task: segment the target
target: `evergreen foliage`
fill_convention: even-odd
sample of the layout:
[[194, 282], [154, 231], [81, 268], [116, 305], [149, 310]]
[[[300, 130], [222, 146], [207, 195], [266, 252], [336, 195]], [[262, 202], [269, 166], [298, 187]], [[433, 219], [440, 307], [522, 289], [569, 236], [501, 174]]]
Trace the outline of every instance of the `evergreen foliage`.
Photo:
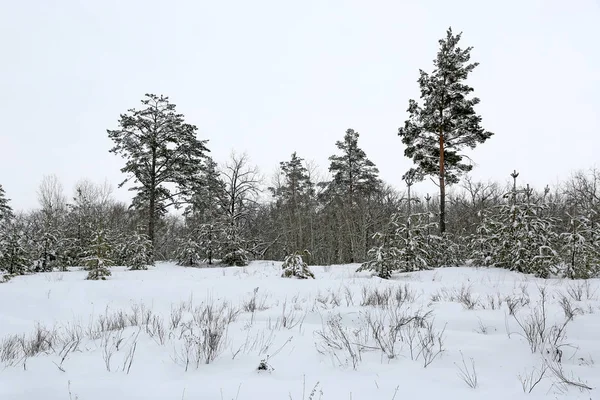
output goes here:
[[311, 209], [313, 207], [315, 199], [315, 186], [310, 177], [309, 171], [306, 167], [303, 159], [294, 152], [291, 156], [291, 160], [280, 163], [280, 173], [274, 186], [269, 188], [275, 200], [274, 211], [281, 224], [285, 227], [283, 231], [284, 248], [304, 248], [310, 244], [308, 239], [314, 215]]
[[247, 250], [245, 250], [245, 241], [241, 236], [239, 229], [234, 223], [224, 228], [223, 251], [222, 263], [231, 266], [246, 266], [249, 262], [249, 254]]
[[221, 253], [224, 240], [224, 226], [219, 220], [213, 220], [212, 223], [205, 223], [200, 225], [197, 232], [198, 236], [197, 238], [201, 251], [203, 257], [209, 265], [213, 264], [214, 259]]
[[[154, 245], [155, 237], [155, 229], [157, 218], [164, 214], [169, 205], [173, 204], [177, 205], [183, 197], [190, 195], [192, 190], [200, 184], [203, 172], [205, 154], [208, 150], [205, 145], [206, 141], [197, 140], [197, 127], [186, 123], [182, 114], [177, 113], [174, 104], [170, 103], [168, 97], [147, 94], [142, 101], [143, 109], [139, 110], [132, 109], [120, 116], [119, 129], [107, 131], [110, 139], [115, 143], [110, 152], [124, 157], [126, 161], [121, 171], [127, 175], [121, 186], [130, 181], [136, 184], [131, 190], [136, 192], [133, 204], [137, 209], [145, 210], [147, 221], [149, 239]], [[177, 189], [173, 192], [167, 185], [174, 185]]]
[[223, 255], [222, 263], [231, 266], [247, 266], [249, 263], [249, 254], [245, 249], [237, 248], [239, 249], [234, 249]]
[[315, 277], [313, 273], [308, 266], [303, 257], [309, 256], [311, 254], [306, 250], [302, 252], [297, 251], [287, 256], [286, 257], [282, 265], [283, 272], [282, 273], [282, 277], [287, 278], [309, 279], [314, 279]]
[[0, 226], [0, 271], [6, 272], [9, 276], [16, 275], [22, 275], [29, 272], [32, 264], [30, 247], [30, 243], [28, 239], [24, 224], [19, 220], [4, 221]]
[[91, 280], [105, 280], [111, 273], [108, 267], [114, 265], [114, 262], [109, 258], [113, 249], [111, 247], [109, 243], [106, 239], [106, 233], [102, 230], [95, 232], [94, 236], [88, 248], [86, 257], [83, 260], [84, 268], [89, 271], [86, 279]]
[[330, 226], [332, 230], [339, 233], [333, 235], [337, 240], [330, 243], [336, 255], [334, 262], [353, 262], [365, 259], [369, 248], [373, 245], [373, 234], [378, 230], [374, 222], [375, 218], [374, 211], [379, 211], [376, 206], [379, 198], [384, 192], [383, 185], [378, 175], [379, 171], [373, 162], [367, 158], [366, 154], [358, 145], [359, 134], [352, 129], [347, 129], [343, 141], [335, 142], [340, 154], [331, 156], [329, 170], [332, 176], [332, 181], [320, 183], [324, 190], [319, 197], [324, 207], [324, 223]]
[[124, 261], [123, 265], [128, 267], [131, 270], [146, 270], [150, 266], [154, 264], [152, 246], [152, 244], [147, 235], [134, 232], [132, 234], [126, 235], [123, 241], [121, 251], [123, 255]]
[[[393, 272], [400, 270], [400, 252], [396, 245], [395, 231], [387, 231], [382, 233], [378, 232], [373, 235], [378, 245], [368, 250], [368, 255], [369, 259], [360, 266], [357, 272], [366, 271], [372, 271], [376, 273], [379, 278], [386, 279], [390, 279]], [[393, 215], [391, 219], [395, 219]]]
[[13, 216], [13, 211], [9, 203], [9, 199], [6, 198], [5, 192], [1, 184], [0, 185], [0, 224], [1, 222], [10, 220], [14, 215]]
[[439, 266], [435, 263], [439, 261], [440, 255], [436, 253], [442, 249], [441, 238], [430, 233], [436, 227], [435, 223], [431, 222], [429, 214], [413, 214], [407, 217], [395, 212], [392, 216], [385, 232], [374, 234], [378, 245], [369, 250], [369, 260], [361, 265], [358, 271], [364, 271], [368, 270], [375, 271], [380, 278], [389, 279], [393, 272], [410, 272], [429, 269]]
[[223, 245], [226, 214], [224, 207], [227, 197], [225, 183], [221, 178], [217, 165], [212, 159], [207, 158], [205, 174], [203, 178], [203, 184], [195, 188], [184, 214], [186, 226], [187, 238], [179, 242], [178, 261], [181, 265], [196, 265], [205, 259], [209, 265], [213, 264], [214, 259], [220, 256]]
[[571, 279], [587, 279], [595, 277], [600, 274], [600, 229], [592, 223], [592, 218], [582, 215], [576, 216], [569, 216], [570, 227], [570, 231], [561, 233], [562, 251], [565, 261], [565, 268], [563, 272], [564, 276]]
[[185, 266], [197, 266], [201, 263], [202, 259], [202, 249], [199, 243], [195, 237], [188, 236], [187, 238], [181, 239], [178, 245], [176, 258], [178, 265]]
[[558, 241], [558, 236], [555, 231], [557, 220], [547, 214], [548, 205], [528, 187], [519, 193], [512, 192], [512, 202], [499, 205], [487, 212], [482, 223], [478, 230], [478, 235], [473, 239], [474, 258], [479, 261], [483, 260], [485, 264], [504, 268], [545, 278], [557, 273], [561, 260], [556, 250]]
[[358, 145], [359, 133], [349, 128], [344, 135], [344, 141], [336, 141], [336, 146], [342, 154], [329, 157], [330, 163], [329, 170], [333, 177], [327, 189], [352, 204], [358, 200], [361, 196], [367, 196], [372, 194], [381, 188], [381, 182], [378, 176], [379, 172], [377, 168], [373, 162], [367, 158], [366, 154]]
[[474, 107], [481, 101], [476, 97], [469, 98], [474, 89], [465, 83], [468, 76], [479, 63], [470, 63], [472, 46], [462, 50], [458, 45], [462, 34], [455, 35], [449, 27], [446, 37], [439, 41], [440, 49], [434, 62], [434, 71], [430, 74], [420, 70], [419, 84], [421, 92], [421, 104], [411, 98], [408, 109], [409, 117], [405, 122], [404, 127], [399, 128], [398, 134], [402, 139], [402, 143], [406, 145], [405, 156], [412, 159], [421, 174], [438, 177], [440, 192], [440, 215], [439, 227], [441, 234], [446, 231], [445, 207], [446, 203], [446, 185], [458, 182], [461, 174], [468, 172], [472, 169], [472, 164], [464, 162], [464, 155], [460, 152], [465, 148], [473, 148], [489, 139], [493, 134], [484, 130], [481, 126], [481, 117], [475, 113]]

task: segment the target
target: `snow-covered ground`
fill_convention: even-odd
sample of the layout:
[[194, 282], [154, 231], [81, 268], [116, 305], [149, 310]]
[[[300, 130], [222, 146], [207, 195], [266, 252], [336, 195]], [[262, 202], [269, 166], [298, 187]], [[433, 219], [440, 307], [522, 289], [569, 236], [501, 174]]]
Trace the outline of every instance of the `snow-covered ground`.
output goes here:
[[[600, 281], [540, 280], [503, 270], [455, 268], [399, 275], [389, 282], [355, 272], [357, 265], [313, 267], [316, 280], [280, 279], [280, 263], [254, 262], [249, 267], [197, 269], [161, 264], [148, 271], [127, 271], [116, 267], [108, 281], [85, 281], [86, 272], [52, 273], [18, 277], [0, 286], [0, 399], [54, 400], [159, 399], [219, 400], [290, 399], [356, 400], [557, 398], [588, 399], [600, 398], [600, 345]], [[262, 360], [265, 371], [256, 371]], [[572, 312], [574, 318], [562, 328]], [[527, 393], [541, 375], [542, 380]]]

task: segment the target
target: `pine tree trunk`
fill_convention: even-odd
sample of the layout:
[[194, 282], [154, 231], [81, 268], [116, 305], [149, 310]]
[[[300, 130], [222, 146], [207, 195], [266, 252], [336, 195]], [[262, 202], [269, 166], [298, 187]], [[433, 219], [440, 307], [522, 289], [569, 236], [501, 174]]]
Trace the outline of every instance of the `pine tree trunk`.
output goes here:
[[439, 223], [440, 234], [444, 234], [446, 230], [445, 217], [445, 172], [444, 149], [444, 136], [442, 131], [439, 138], [440, 150], [440, 174], [439, 178], [440, 194], [440, 225]]

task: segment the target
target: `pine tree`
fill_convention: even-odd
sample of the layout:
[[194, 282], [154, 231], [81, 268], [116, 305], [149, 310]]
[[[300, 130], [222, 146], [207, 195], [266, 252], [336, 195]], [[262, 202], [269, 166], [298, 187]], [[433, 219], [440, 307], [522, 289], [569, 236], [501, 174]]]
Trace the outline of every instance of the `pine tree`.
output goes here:
[[561, 234], [561, 239], [563, 244], [562, 248], [565, 262], [565, 267], [563, 274], [570, 279], [587, 279], [595, 277], [600, 273], [600, 243], [598, 239], [600, 236], [600, 230], [592, 222], [592, 218], [583, 215], [573, 216], [569, 215], [570, 223], [570, 231]]
[[128, 267], [131, 270], [146, 270], [150, 266], [154, 264], [152, 249], [152, 244], [147, 235], [134, 232], [130, 234], [127, 234], [125, 239], [124, 258], [125, 260], [124, 265]]
[[431, 219], [429, 213], [418, 213], [411, 215], [408, 219], [408, 223], [403, 222], [406, 218], [392, 218], [392, 224], [396, 227], [395, 231], [396, 245], [398, 249], [398, 270], [401, 272], [408, 272], [431, 269], [440, 266], [439, 261], [440, 255], [436, 252], [442, 248], [441, 242], [441, 238], [431, 233], [435, 229], [436, 225]]
[[424, 175], [437, 176], [439, 180], [440, 202], [439, 228], [442, 235], [446, 230], [446, 185], [458, 182], [460, 175], [471, 170], [473, 165], [463, 162], [464, 155], [460, 153], [465, 147], [472, 149], [489, 139], [493, 134], [484, 130], [481, 126], [481, 117], [476, 114], [474, 108], [480, 101], [477, 97], [468, 98], [473, 89], [463, 82], [479, 63], [469, 63], [472, 46], [462, 50], [458, 45], [462, 34], [454, 35], [450, 27], [445, 39], [440, 40], [440, 49], [434, 62], [434, 69], [431, 75], [421, 70], [418, 82], [420, 86], [422, 105], [411, 99], [408, 108], [409, 118], [399, 130], [398, 134], [406, 146], [405, 156], [412, 159], [419, 171]]
[[511, 201], [492, 208], [487, 211], [479, 231], [481, 235], [475, 243], [485, 250], [475, 253], [480, 260], [484, 253], [487, 264], [529, 274], [534, 274], [539, 277], [546, 278], [556, 273], [561, 262], [560, 258], [556, 250], [559, 239], [556, 229], [557, 220], [547, 214], [548, 206], [540, 196], [536, 196], [533, 190], [528, 185], [525, 189], [517, 191], [515, 186], [511, 194], [506, 196]]
[[110, 257], [112, 250], [110, 245], [106, 239], [106, 233], [102, 230], [96, 231], [87, 251], [87, 255], [83, 260], [85, 269], [89, 271], [86, 279], [91, 280], [104, 280], [112, 274], [108, 268], [114, 264]]
[[500, 231], [500, 228], [494, 218], [486, 216], [476, 228], [476, 233], [470, 236], [469, 241], [469, 254], [472, 265], [480, 267], [485, 267], [492, 266], [494, 262], [494, 257], [493, 257], [495, 246], [497, 243], [494, 233]]
[[335, 262], [352, 262], [365, 260], [370, 247], [373, 233], [373, 223], [371, 209], [376, 198], [383, 190], [383, 185], [378, 176], [378, 170], [373, 162], [367, 158], [366, 154], [358, 145], [359, 134], [352, 129], [347, 129], [343, 140], [335, 143], [341, 154], [331, 156], [329, 170], [332, 175], [332, 181], [321, 184], [326, 188], [320, 196], [325, 205], [328, 215], [333, 221], [327, 223], [335, 223], [336, 236], [335, 251], [337, 255]]
[[224, 225], [220, 220], [215, 220], [211, 223], [205, 223], [200, 225], [197, 231], [197, 238], [202, 254], [209, 265], [212, 265], [215, 258], [221, 253], [224, 240]]
[[0, 230], [0, 271], [5, 271], [9, 276], [14, 275], [22, 275], [30, 272], [32, 261], [30, 257], [29, 242], [23, 225], [21, 220], [12, 220], [1, 223]]
[[283, 272], [282, 273], [282, 277], [288, 278], [309, 279], [309, 278], [314, 279], [315, 277], [313, 273], [309, 268], [303, 257], [309, 256], [309, 252], [305, 250], [304, 252], [296, 252], [287, 256], [284, 261], [282, 265]]
[[177, 251], [177, 256], [176, 256], [178, 265], [185, 266], [196, 266], [200, 264], [202, 260], [202, 249], [200, 245], [197, 240], [193, 237], [187, 237], [179, 241]]
[[[198, 260], [205, 258], [209, 265], [213, 264], [213, 260], [220, 254], [224, 239], [223, 234], [225, 227], [225, 215], [224, 204], [227, 198], [225, 186], [225, 182], [221, 178], [217, 165], [211, 158], [207, 158], [206, 163], [206, 169], [202, 184], [195, 188], [192, 196], [189, 202], [190, 204], [184, 213], [188, 239], [183, 246], [194, 252], [198, 253]], [[195, 250], [191, 247], [199, 247]]]
[[223, 241], [224, 245], [222, 263], [231, 266], [247, 266], [249, 263], [249, 253], [244, 247], [244, 241], [241, 236], [236, 225], [229, 225], [225, 228]]
[[362, 264], [358, 271], [374, 270], [380, 278], [389, 279], [393, 271], [404, 272], [409, 272], [429, 269], [439, 266], [435, 264], [439, 255], [434, 252], [441, 248], [440, 237], [428, 233], [435, 227], [435, 223], [430, 222], [428, 214], [413, 214], [408, 217], [396, 212], [391, 217], [386, 231], [374, 235], [378, 242], [378, 245], [369, 250], [370, 260]]
[[[112, 187], [106, 183], [102, 185], [98, 185], [86, 179], [77, 182], [71, 202], [67, 204], [68, 210], [68, 214], [65, 219], [63, 237], [69, 242], [65, 244], [68, 248], [68, 253], [71, 263], [78, 264], [83, 257], [95, 232], [105, 227], [118, 223], [121, 227], [114, 226], [117, 232], [124, 232], [128, 222], [128, 218], [120, 218], [112, 220], [111, 213], [117, 205], [111, 199]], [[127, 211], [122, 217], [127, 216]], [[120, 262], [120, 260], [115, 260], [115, 262]]]
[[395, 228], [393, 231], [387, 231], [382, 233], [378, 232], [373, 235], [378, 245], [370, 249], [367, 254], [369, 259], [358, 268], [357, 272], [366, 271], [374, 271], [380, 279], [390, 279], [393, 272], [400, 269], [400, 252], [396, 244]]
[[[461, 265], [465, 262], [466, 245], [463, 241], [461, 236], [451, 234], [447, 232], [440, 236], [431, 234], [429, 237], [431, 249], [429, 259], [429, 265], [436, 267], [456, 267]], [[430, 225], [435, 227], [435, 224]]]
[[337, 141], [336, 145], [342, 154], [329, 157], [330, 163], [329, 171], [333, 176], [333, 180], [330, 184], [330, 188], [338, 195], [341, 196], [352, 204], [362, 195], [369, 195], [374, 193], [381, 188], [381, 182], [378, 176], [379, 172], [377, 168], [373, 162], [367, 158], [366, 154], [358, 145], [359, 133], [352, 129], [348, 129], [345, 134], [343, 141]]
[[45, 272], [52, 271], [55, 266], [59, 266], [59, 260], [63, 257], [60, 257], [61, 251], [61, 241], [58, 232], [54, 232], [49, 230], [44, 229], [38, 232], [34, 241], [36, 255], [34, 263], [34, 268], [35, 272]]
[[315, 187], [310, 178], [308, 170], [304, 164], [304, 160], [294, 152], [289, 161], [280, 163], [280, 179], [277, 186], [269, 188], [273, 195], [280, 219], [285, 228], [284, 233], [286, 248], [297, 249], [305, 248], [309, 243], [309, 237], [311, 228], [312, 228], [310, 219], [312, 215], [309, 210], [313, 203], [315, 195]]
[[1, 184], [0, 185], [0, 225], [3, 221], [7, 221], [11, 219], [14, 215], [13, 216], [13, 211], [10, 205], [9, 204], [9, 199], [6, 198], [4, 189], [3, 188]]
[[[168, 97], [147, 94], [142, 102], [144, 108], [140, 110], [131, 109], [120, 117], [118, 130], [107, 130], [109, 138], [116, 144], [109, 152], [126, 157], [125, 167], [120, 170], [128, 175], [121, 185], [133, 180], [137, 185], [130, 189], [135, 191], [134, 205], [145, 210], [147, 217], [148, 237], [154, 246], [156, 220], [171, 205], [178, 205], [183, 196], [190, 196], [192, 189], [198, 186], [202, 176], [203, 163], [207, 150], [205, 142], [197, 139], [197, 127], [184, 122], [184, 116], [176, 112], [174, 104], [170, 103]], [[167, 185], [174, 185], [177, 189], [173, 192]]]

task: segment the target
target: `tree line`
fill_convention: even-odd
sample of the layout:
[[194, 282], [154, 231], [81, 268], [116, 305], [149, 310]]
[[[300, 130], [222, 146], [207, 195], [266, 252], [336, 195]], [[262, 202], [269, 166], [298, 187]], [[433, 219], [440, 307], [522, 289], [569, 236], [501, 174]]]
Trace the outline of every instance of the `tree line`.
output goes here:
[[[403, 176], [407, 189], [401, 192], [382, 181], [376, 166], [359, 146], [359, 133], [349, 128], [336, 143], [337, 153], [330, 156], [327, 175], [295, 152], [281, 161], [276, 174], [268, 181], [246, 155], [232, 153], [227, 161], [218, 164], [210, 155], [208, 140], [199, 140], [196, 125], [189, 124], [166, 95], [145, 94], [140, 109], [130, 109], [119, 117], [116, 128], [106, 131], [114, 146], [108, 151], [124, 159], [122, 186], [127, 185], [134, 195], [130, 205], [113, 200], [110, 186], [81, 181], [68, 200], [56, 176], [45, 177], [38, 191], [39, 210], [15, 215], [0, 185], [0, 269], [10, 275], [80, 266], [90, 269], [90, 279], [101, 279], [110, 274], [109, 265], [123, 265], [135, 269], [145, 268], [156, 260], [175, 260], [182, 265], [193, 266], [215, 262], [243, 266], [252, 258], [280, 260], [304, 250], [309, 264], [361, 263], [361, 269], [373, 270], [385, 279], [395, 271], [407, 271], [459, 264], [493, 265], [547, 277], [557, 272], [573, 278], [597, 275], [599, 241], [597, 171], [575, 173], [569, 181], [539, 193], [527, 185], [519, 185], [516, 170], [512, 174], [512, 186], [473, 181], [468, 175], [474, 165], [464, 151], [487, 141], [494, 135], [481, 126], [482, 119], [474, 110], [479, 101], [465, 81], [478, 64], [470, 60], [471, 47], [460, 48], [461, 35], [447, 29], [430, 73], [419, 71], [420, 100], [409, 100], [408, 118], [397, 133], [405, 147], [403, 154], [415, 163]], [[420, 197], [412, 192], [412, 185], [429, 177], [438, 185], [440, 195]]]

